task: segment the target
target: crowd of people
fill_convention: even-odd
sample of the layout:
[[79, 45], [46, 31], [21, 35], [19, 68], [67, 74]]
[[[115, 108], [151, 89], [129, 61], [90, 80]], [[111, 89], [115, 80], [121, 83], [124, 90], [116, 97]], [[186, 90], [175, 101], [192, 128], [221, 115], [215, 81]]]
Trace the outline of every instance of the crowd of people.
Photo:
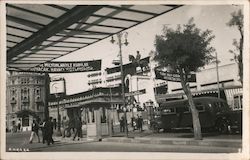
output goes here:
[[[54, 144], [54, 141], [52, 137], [53, 135], [53, 133], [56, 128], [56, 121], [53, 120], [51, 116], [48, 120], [45, 120], [40, 123], [39, 124], [39, 120], [34, 119], [32, 123], [31, 131], [32, 131], [30, 136], [29, 143], [33, 143], [34, 136], [35, 137], [37, 137], [38, 143], [40, 143], [39, 130], [43, 131], [42, 132], [42, 143], [47, 143], [47, 145]], [[68, 137], [72, 137], [70, 136], [73, 135], [73, 140], [75, 140], [77, 136], [77, 138], [79, 141], [81, 137], [82, 139], [82, 122], [80, 118], [78, 117], [76, 117], [70, 121], [65, 117], [64, 116], [61, 124], [61, 128], [60, 130], [62, 134], [62, 138]]]
[[[138, 130], [142, 132], [143, 130], [143, 120], [142, 116], [137, 115], [137, 117], [132, 117], [131, 120], [131, 125], [133, 129], [133, 131]], [[120, 124], [120, 132], [125, 132], [126, 121], [124, 117], [122, 116], [119, 122]]]
[[40, 128], [42, 132], [42, 141], [43, 143], [47, 142], [47, 145], [54, 144], [54, 141], [52, 137], [53, 133], [53, 128], [54, 124], [52, 120], [52, 117], [51, 117], [47, 120], [45, 120], [39, 124], [39, 122], [35, 119], [34, 118], [31, 128], [32, 126], [31, 131], [32, 131], [31, 134], [29, 141], [29, 143], [32, 143], [34, 138], [34, 136], [36, 136], [38, 140], [38, 143], [40, 143], [39, 130]]
[[[53, 132], [58, 126], [55, 125], [56, 121], [51, 118], [53, 117], [51, 117], [47, 120], [43, 120], [40, 124], [38, 120], [34, 119], [32, 125], [31, 131], [32, 131], [30, 136], [29, 143], [33, 142], [34, 137], [37, 137], [38, 141], [38, 143], [40, 143], [39, 130], [43, 131], [42, 132], [42, 143], [47, 143], [47, 145], [54, 144], [54, 141], [52, 137], [53, 136]], [[76, 117], [72, 119], [69, 122], [69, 118], [63, 117], [61, 124], [61, 128], [60, 130], [62, 134], [62, 138], [68, 137], [72, 137], [73, 139], [71, 140], [76, 140], [74, 139], [80, 140], [82, 137], [82, 128], [83, 122], [82, 122], [80, 117]], [[142, 116], [137, 115], [137, 117], [132, 117], [131, 120], [131, 125], [133, 129], [133, 131], [138, 130], [141, 132], [143, 131], [143, 120]], [[124, 131], [129, 128], [126, 127], [126, 121], [123, 115], [119, 121], [120, 123], [120, 132], [126, 132]]]

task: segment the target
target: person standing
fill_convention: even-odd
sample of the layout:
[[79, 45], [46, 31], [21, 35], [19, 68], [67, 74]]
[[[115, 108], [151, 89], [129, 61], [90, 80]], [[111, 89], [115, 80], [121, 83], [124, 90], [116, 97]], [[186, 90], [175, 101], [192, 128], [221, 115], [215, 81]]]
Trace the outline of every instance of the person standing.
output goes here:
[[74, 141], [76, 137], [77, 136], [78, 136], [78, 140], [80, 140], [81, 137], [82, 139], [82, 123], [80, 119], [80, 117], [76, 117], [75, 120], [75, 130], [76, 128], [75, 134], [73, 138]]
[[18, 126], [17, 124], [18, 130], [19, 133], [21, 130], [21, 122], [19, 118], [18, 122]]
[[32, 143], [33, 141], [34, 135], [36, 135], [38, 139], [38, 143], [40, 143], [39, 132], [38, 134], [39, 130], [39, 126], [36, 120], [33, 120], [32, 126], [31, 130], [32, 129], [31, 135], [30, 138], [29, 143]]
[[46, 121], [45, 126], [45, 136], [47, 141], [47, 145], [50, 145], [50, 143], [54, 144], [54, 141], [52, 137], [53, 133], [53, 126], [54, 128], [53, 124], [52, 117], [50, 117], [49, 120]]
[[141, 131], [142, 133], [143, 129], [143, 119], [141, 115], [138, 119], [138, 125], [139, 131]]
[[62, 136], [64, 139], [65, 135], [67, 137], [69, 134], [69, 121], [64, 115], [62, 122], [62, 126], [63, 130]]
[[123, 116], [122, 116], [120, 120], [120, 132], [124, 132], [125, 130], [125, 120]]

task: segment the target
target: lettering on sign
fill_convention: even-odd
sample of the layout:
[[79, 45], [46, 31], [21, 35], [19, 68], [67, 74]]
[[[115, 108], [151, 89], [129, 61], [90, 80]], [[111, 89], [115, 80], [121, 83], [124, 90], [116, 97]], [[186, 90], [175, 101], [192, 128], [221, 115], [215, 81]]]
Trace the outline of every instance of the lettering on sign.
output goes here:
[[96, 71], [101, 70], [101, 60], [92, 60], [94, 61], [90, 61], [72, 62], [47, 62], [40, 65], [36, 67], [30, 69], [30, 71], [35, 72], [39, 72], [56, 73], [64, 73], [81, 72], [85, 72]]
[[[181, 82], [180, 75], [177, 73], [173, 73], [165, 71], [155, 70], [156, 79], [158, 79], [170, 81], [177, 82]], [[196, 74], [190, 74], [188, 75], [187, 76], [188, 82], [196, 82]]]
[[143, 90], [134, 91], [127, 93], [125, 93], [125, 97], [139, 95], [147, 93], [146, 92], [146, 90], [145, 89], [141, 89]]

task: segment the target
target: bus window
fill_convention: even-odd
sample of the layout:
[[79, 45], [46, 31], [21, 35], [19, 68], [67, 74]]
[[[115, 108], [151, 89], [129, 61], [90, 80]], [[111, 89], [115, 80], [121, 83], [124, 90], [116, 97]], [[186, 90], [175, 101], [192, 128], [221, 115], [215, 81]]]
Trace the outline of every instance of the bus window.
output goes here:
[[205, 111], [205, 107], [202, 105], [196, 105], [196, 109], [200, 112], [204, 112]]
[[162, 110], [162, 114], [174, 114], [175, 112], [175, 108], [171, 107], [172, 108], [163, 108]]
[[176, 110], [177, 113], [189, 113], [190, 111], [189, 110], [189, 106], [186, 106], [182, 107], [177, 107]]

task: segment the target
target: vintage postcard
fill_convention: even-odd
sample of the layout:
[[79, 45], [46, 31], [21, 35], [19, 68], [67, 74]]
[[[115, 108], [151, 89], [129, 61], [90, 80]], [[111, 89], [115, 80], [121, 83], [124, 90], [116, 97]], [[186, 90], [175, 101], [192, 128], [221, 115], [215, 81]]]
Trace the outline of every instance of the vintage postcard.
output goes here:
[[50, 159], [193, 159], [248, 160], [250, 156], [249, 137], [249, 1], [245, 0], [189, 1], [142, 1], [84, 1], [65, 0], [61, 1], [7, 0], [1, 0], [0, 5], [1, 45], [0, 49], [1, 71], [1, 94], [0, 98], [1, 106], [1, 160]]

